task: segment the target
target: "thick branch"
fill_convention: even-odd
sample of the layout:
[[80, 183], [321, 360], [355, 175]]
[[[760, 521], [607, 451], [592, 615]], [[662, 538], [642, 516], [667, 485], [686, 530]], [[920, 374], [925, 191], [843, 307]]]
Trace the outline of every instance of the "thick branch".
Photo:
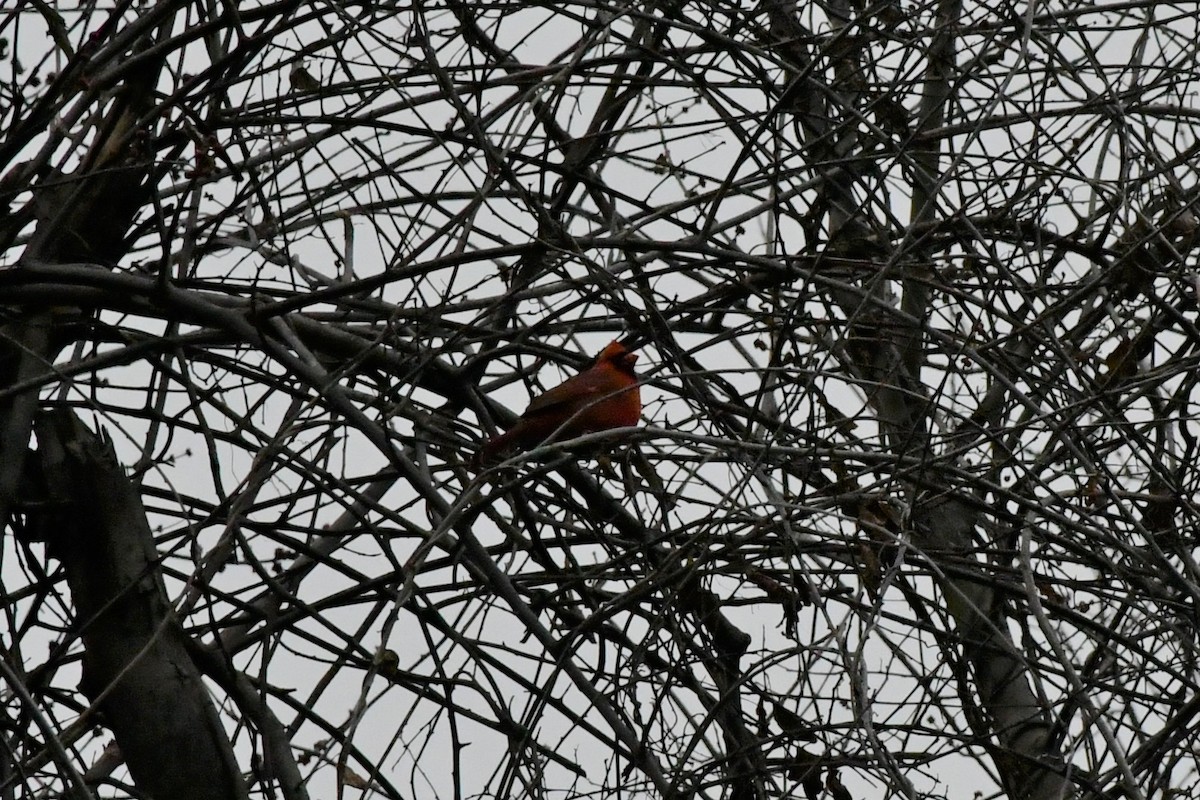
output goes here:
[[161, 580], [154, 540], [138, 493], [117, 462], [112, 445], [88, 430], [73, 412], [59, 409], [37, 419], [38, 459], [47, 484], [49, 515], [43, 528], [50, 552], [63, 563], [76, 610], [76, 625], [84, 644], [82, 688], [114, 733], [128, 768], [138, 786], [156, 800], [233, 800], [249, 796], [230, 744], [199, 671], [186, 651], [186, 636], [176, 621]]

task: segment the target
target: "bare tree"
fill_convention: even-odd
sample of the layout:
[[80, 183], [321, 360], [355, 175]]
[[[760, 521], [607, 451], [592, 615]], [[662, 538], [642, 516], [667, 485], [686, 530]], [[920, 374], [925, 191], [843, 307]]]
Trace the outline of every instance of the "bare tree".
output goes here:
[[[1197, 795], [1197, 396], [1198, 14], [1196, 4], [740, 3], [361, 3], [118, 1], [109, 6], [22, 1], [0, 11], [0, 490], [4, 721], [0, 797], [447, 797], [1170, 798]], [[615, 338], [640, 348], [644, 425], [472, 464], [481, 442]]]

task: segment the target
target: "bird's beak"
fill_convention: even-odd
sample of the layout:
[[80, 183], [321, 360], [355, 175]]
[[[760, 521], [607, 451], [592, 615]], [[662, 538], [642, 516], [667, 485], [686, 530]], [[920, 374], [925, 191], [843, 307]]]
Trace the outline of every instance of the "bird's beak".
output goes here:
[[635, 353], [628, 353], [621, 357], [622, 364], [628, 367], [633, 367], [637, 360], [639, 356]]

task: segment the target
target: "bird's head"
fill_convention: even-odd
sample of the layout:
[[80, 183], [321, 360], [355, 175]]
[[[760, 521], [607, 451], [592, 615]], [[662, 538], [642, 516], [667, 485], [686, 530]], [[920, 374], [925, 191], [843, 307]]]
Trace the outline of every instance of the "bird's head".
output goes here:
[[632, 375], [634, 365], [637, 361], [638, 355], [629, 351], [625, 346], [618, 341], [614, 341], [605, 347], [597, 357], [597, 363], [609, 362], [622, 371]]

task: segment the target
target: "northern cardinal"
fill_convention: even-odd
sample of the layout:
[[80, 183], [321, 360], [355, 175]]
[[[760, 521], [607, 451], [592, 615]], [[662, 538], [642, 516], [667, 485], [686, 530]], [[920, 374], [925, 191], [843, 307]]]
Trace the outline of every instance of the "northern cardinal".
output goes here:
[[589, 368], [534, 398], [516, 423], [510, 430], [487, 441], [474, 459], [477, 466], [493, 463], [511, 453], [531, 449], [551, 438], [567, 439], [589, 433], [636, 425], [640, 417], [641, 405], [637, 377], [633, 367], [638, 355], [628, 351], [620, 342], [614, 341], [603, 349]]

